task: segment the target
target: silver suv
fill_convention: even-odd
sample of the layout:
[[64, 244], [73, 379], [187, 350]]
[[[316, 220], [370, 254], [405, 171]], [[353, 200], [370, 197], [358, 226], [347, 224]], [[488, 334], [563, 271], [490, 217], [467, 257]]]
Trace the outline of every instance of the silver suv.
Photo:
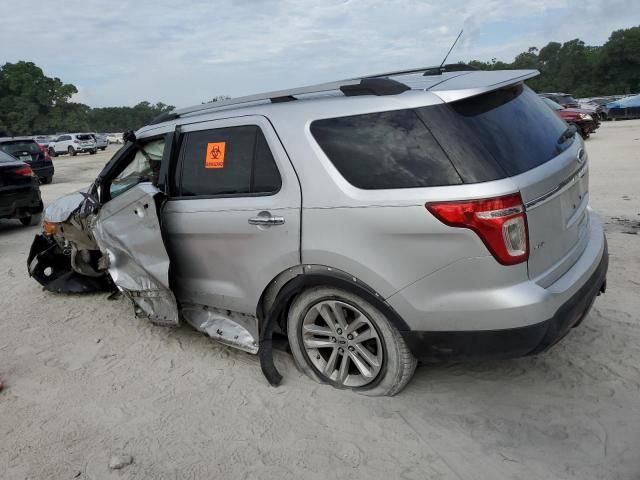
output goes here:
[[29, 258], [29, 272], [52, 291], [91, 291], [116, 287], [134, 302], [136, 313], [163, 325], [175, 325], [183, 320], [221, 342], [259, 355], [263, 371], [273, 385], [282, 380], [272, 361], [273, 335], [285, 335], [297, 366], [315, 380], [370, 395], [394, 395], [409, 382], [418, 360], [439, 358], [513, 357], [538, 353], [554, 344], [586, 316], [596, 296], [605, 289], [608, 255], [601, 222], [588, 206], [588, 162], [582, 140], [523, 83], [537, 71], [450, 71], [446, 68], [390, 73], [207, 104], [166, 114], [127, 138], [125, 143], [86, 192], [63, 198], [47, 207], [43, 234], [36, 237]]

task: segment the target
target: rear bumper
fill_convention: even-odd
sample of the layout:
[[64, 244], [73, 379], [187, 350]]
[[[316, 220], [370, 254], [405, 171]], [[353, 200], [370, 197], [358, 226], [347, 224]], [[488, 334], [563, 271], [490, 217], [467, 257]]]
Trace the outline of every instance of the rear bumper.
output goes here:
[[32, 169], [34, 172], [40, 179], [52, 176], [54, 175], [54, 166], [52, 165], [45, 165], [47, 166], [42, 166], [36, 167], [32, 166]]
[[594, 132], [599, 128], [599, 124], [595, 121], [583, 121], [579, 123], [580, 128], [582, 129], [585, 134], [589, 134]]
[[452, 331], [414, 331], [402, 332], [405, 341], [416, 358], [423, 360], [443, 358], [453, 359], [497, 358], [511, 358], [539, 353], [549, 348], [563, 338], [571, 329], [579, 324], [588, 313], [597, 295], [605, 291], [608, 266], [608, 252], [605, 238], [604, 249], [598, 266], [588, 279], [557, 311], [551, 318], [542, 322], [522, 327], [494, 330]]
[[33, 187], [13, 192], [0, 192], [0, 218], [19, 218], [41, 213], [43, 208], [39, 189]]

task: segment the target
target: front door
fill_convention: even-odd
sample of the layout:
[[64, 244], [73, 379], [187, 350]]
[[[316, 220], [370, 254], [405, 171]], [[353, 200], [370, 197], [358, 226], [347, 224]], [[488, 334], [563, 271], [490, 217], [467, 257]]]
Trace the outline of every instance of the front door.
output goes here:
[[[244, 327], [257, 339], [256, 307], [265, 288], [279, 273], [300, 264], [300, 221], [301, 197], [298, 179], [290, 161], [270, 122], [262, 116], [245, 116], [182, 126], [180, 148], [171, 181], [172, 193], [163, 210], [169, 251], [172, 258], [172, 275], [174, 290], [187, 320], [193, 323], [188, 312], [214, 311], [223, 316], [234, 316], [244, 319]], [[195, 328], [203, 329], [200, 323]]]
[[106, 177], [103, 191], [104, 203], [91, 224], [91, 230], [101, 251], [108, 260], [108, 270], [112, 279], [121, 291], [130, 298], [137, 307], [137, 311], [158, 324], [177, 325], [179, 321], [177, 304], [169, 283], [169, 273], [170, 261], [164, 243], [161, 229], [159, 212], [166, 197], [156, 186], [165, 147], [169, 136], [161, 136], [141, 143], [115, 162], [113, 174]]

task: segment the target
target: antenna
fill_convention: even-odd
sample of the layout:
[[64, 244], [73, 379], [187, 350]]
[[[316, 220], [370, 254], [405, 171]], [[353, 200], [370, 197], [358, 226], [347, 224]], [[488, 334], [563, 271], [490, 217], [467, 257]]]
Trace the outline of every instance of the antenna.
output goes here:
[[456, 39], [450, 48], [440, 65], [439, 69], [442, 69], [447, 59], [457, 43], [461, 36], [463, 32], [463, 30], [462, 28]]

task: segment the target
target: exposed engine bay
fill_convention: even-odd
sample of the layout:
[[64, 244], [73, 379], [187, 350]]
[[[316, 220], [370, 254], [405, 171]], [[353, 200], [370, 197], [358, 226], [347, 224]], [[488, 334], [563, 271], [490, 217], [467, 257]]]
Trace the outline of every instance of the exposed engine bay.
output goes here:
[[77, 293], [103, 292], [115, 291], [115, 286], [107, 273], [108, 259], [101, 253], [88, 225], [97, 209], [97, 203], [88, 192], [79, 191], [58, 200], [46, 209], [43, 218], [43, 231], [35, 237], [28, 256], [28, 273], [48, 290], [54, 292]]

